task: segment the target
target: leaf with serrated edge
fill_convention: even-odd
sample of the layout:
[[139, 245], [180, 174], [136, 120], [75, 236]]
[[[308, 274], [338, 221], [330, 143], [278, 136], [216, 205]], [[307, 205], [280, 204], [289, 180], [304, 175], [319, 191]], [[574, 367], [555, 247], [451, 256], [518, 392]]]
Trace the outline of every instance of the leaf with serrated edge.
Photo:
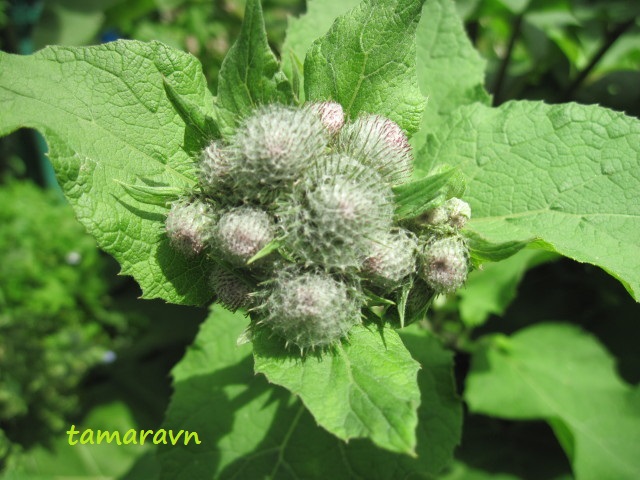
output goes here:
[[360, 5], [337, 19], [327, 34], [316, 41], [307, 53], [304, 65], [304, 86], [307, 99], [311, 101], [334, 100], [342, 105], [348, 118], [352, 118], [361, 112], [375, 113], [393, 120], [410, 136], [418, 129], [424, 106], [424, 99], [418, 88], [415, 67], [415, 32], [422, 5], [422, 0], [393, 0], [386, 2], [377, 2], [373, 0], [364, 0]]
[[575, 477], [583, 480], [620, 479], [635, 479], [640, 469], [640, 456], [636, 453], [640, 435], [640, 395], [630, 386], [621, 381], [616, 372], [614, 360], [596, 339], [575, 326], [566, 324], [539, 324], [520, 331], [511, 337], [494, 337], [494, 341], [488, 341], [474, 354], [471, 371], [467, 377], [465, 397], [472, 411], [502, 418], [520, 420], [544, 419], [550, 423], [572, 463]]
[[240, 35], [225, 57], [219, 73], [217, 104], [219, 111], [220, 128], [225, 136], [232, 135], [239, 120], [249, 114], [256, 107], [262, 104], [278, 102], [289, 103], [294, 95], [290, 86], [280, 71], [279, 63], [269, 46], [263, 18], [262, 8], [259, 0], [248, 0]]
[[[282, 69], [295, 85], [295, 78], [302, 69], [306, 53], [314, 41], [326, 33], [337, 17], [358, 5], [361, 0], [307, 0], [306, 13], [297, 18], [289, 18], [285, 39], [282, 49]], [[301, 88], [299, 94], [303, 94], [305, 90]], [[301, 83], [303, 79], [301, 75], [298, 77]]]
[[209, 268], [207, 260], [185, 258], [171, 248], [164, 232], [164, 222], [169, 207], [141, 202], [125, 194], [121, 184], [135, 185], [141, 178], [153, 180], [156, 184], [188, 191], [196, 184], [194, 159], [186, 152], [193, 151], [200, 140], [189, 134], [183, 121], [164, 93], [163, 78], [168, 80], [176, 92], [213, 117], [212, 100], [199, 64], [194, 57], [156, 42], [118, 41], [99, 46], [82, 48], [49, 47], [31, 56], [16, 56], [0, 53], [0, 136], [22, 127], [36, 128], [43, 133], [49, 145], [49, 155], [61, 186], [80, 220], [96, 238], [100, 247], [115, 257], [122, 266], [122, 273], [133, 276], [141, 286], [145, 298], [158, 297], [173, 303], [200, 304], [211, 299], [207, 280]]
[[523, 101], [507, 103], [494, 110], [479, 104], [461, 108], [452, 114], [450, 121], [431, 138], [428, 149], [417, 158], [418, 164], [426, 170], [444, 164], [460, 167], [468, 180], [465, 198], [471, 206], [473, 216], [468, 227], [491, 242], [523, 241], [535, 237], [543, 241], [540, 245], [578, 261], [597, 265], [621, 281], [636, 300], [640, 299], [640, 257], [637, 252], [640, 235], [640, 203], [636, 200], [640, 185], [640, 120], [601, 107], [572, 104], [556, 105]]
[[356, 325], [350, 333], [348, 342], [337, 344], [332, 351], [317, 357], [311, 354], [302, 359], [298, 355], [284, 356], [278, 353], [282, 348], [280, 340], [263, 333], [254, 337], [254, 352], [256, 372], [265, 374], [270, 382], [283, 386], [300, 397], [320, 425], [343, 440], [364, 437], [370, 438], [376, 445], [389, 450], [414, 455], [417, 411], [420, 400], [416, 377], [419, 366], [411, 357], [394, 330], [387, 328], [382, 333], [374, 329]]
[[254, 374], [249, 345], [237, 348], [234, 341], [248, 323], [243, 317], [215, 307], [201, 329], [193, 345], [172, 372], [174, 391], [163, 428], [198, 432], [201, 444], [161, 446], [158, 456], [162, 467], [162, 478], [174, 480], [254, 479], [261, 478], [303, 478], [309, 480], [340, 479], [394, 480], [400, 478], [426, 478], [437, 473], [451, 460], [454, 447], [460, 440], [461, 404], [455, 392], [452, 372], [453, 360], [451, 352], [444, 350], [435, 339], [424, 332], [408, 332], [401, 335], [423, 368], [417, 373], [423, 400], [419, 409], [417, 459], [377, 449], [368, 441], [355, 439], [346, 444], [319, 427], [299, 401], [284, 389], [268, 384], [264, 376]]
[[419, 133], [412, 141], [417, 150], [423, 145], [427, 134], [433, 132], [448, 114], [460, 106], [477, 102], [490, 103], [490, 96], [483, 90], [486, 62], [479, 54], [467, 37], [462, 20], [457, 13], [453, 0], [426, 0], [416, 34], [417, 60], [416, 67], [420, 90], [428, 99]]

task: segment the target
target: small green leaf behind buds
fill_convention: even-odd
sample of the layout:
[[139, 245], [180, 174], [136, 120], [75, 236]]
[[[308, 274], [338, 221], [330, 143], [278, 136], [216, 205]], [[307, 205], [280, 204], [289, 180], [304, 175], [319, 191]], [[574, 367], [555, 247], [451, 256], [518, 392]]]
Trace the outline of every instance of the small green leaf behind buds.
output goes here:
[[347, 334], [351, 327], [360, 322], [361, 316], [361, 303], [354, 292], [344, 283], [335, 279], [328, 274], [320, 272], [307, 272], [301, 273], [288, 268], [279, 273], [265, 302], [258, 310], [264, 312], [265, 316], [260, 322], [271, 328], [273, 332], [284, 339], [287, 343], [297, 345], [301, 350], [331, 345]]
[[274, 237], [274, 225], [270, 215], [259, 209], [247, 206], [231, 209], [221, 216], [216, 226], [214, 242], [217, 249], [224, 255], [225, 259], [237, 265], [243, 265], [271, 241]]
[[213, 141], [202, 151], [198, 167], [198, 173], [199, 183], [205, 193], [210, 194], [218, 194], [228, 177], [231, 164], [231, 153], [225, 149], [222, 143], [218, 141]]
[[425, 246], [422, 255], [419, 273], [429, 287], [437, 293], [450, 293], [462, 286], [465, 282], [468, 274], [469, 266], [469, 251], [463, 238], [458, 235], [439, 238], [437, 238], [428, 242]]
[[205, 202], [196, 198], [190, 199], [185, 198], [177, 201], [172, 204], [168, 215], [165, 224], [167, 235], [173, 248], [188, 256], [194, 256], [200, 254], [205, 248], [209, 242], [212, 234], [216, 219], [212, 206]]
[[326, 101], [328, 102], [315, 102], [305, 105], [305, 107], [318, 116], [327, 131], [330, 135], [334, 135], [338, 133], [345, 123], [344, 112], [342, 106], [336, 102]]
[[454, 196], [441, 205], [425, 213], [424, 218], [427, 223], [436, 226], [448, 225], [453, 228], [458, 229], [463, 228], [471, 217], [471, 209], [468, 203]]
[[267, 200], [276, 192], [300, 177], [317, 156], [323, 154], [328, 142], [327, 134], [318, 116], [309, 110], [275, 104], [261, 107], [240, 125], [230, 143], [230, 148], [235, 158], [231, 168], [230, 175], [234, 183], [234, 191], [238, 192], [246, 199], [262, 201]]
[[364, 114], [359, 117], [352, 123], [346, 124], [341, 130], [338, 141], [338, 146], [340, 150], [358, 159], [363, 163], [377, 170], [388, 183], [393, 184], [401, 183], [412, 175], [413, 159], [410, 145], [406, 136], [402, 130], [395, 122], [378, 115]]
[[374, 284], [389, 290], [397, 288], [409, 275], [415, 271], [417, 246], [417, 239], [413, 233], [403, 229], [397, 229], [378, 239], [372, 240], [369, 255], [364, 262], [362, 270], [368, 279]]
[[233, 312], [241, 308], [249, 309], [252, 305], [252, 298], [250, 294], [255, 290], [245, 279], [221, 266], [217, 265], [213, 269], [210, 278], [210, 284], [216, 297], [216, 301], [229, 310]]
[[359, 268], [365, 258], [370, 246], [369, 239], [378, 237], [390, 230], [393, 218], [392, 192], [375, 171], [344, 155], [337, 154], [321, 158], [295, 188], [290, 198], [281, 204], [277, 213], [280, 218], [286, 245], [294, 255], [308, 265], [317, 265], [328, 270], [336, 269], [344, 271], [349, 268]]

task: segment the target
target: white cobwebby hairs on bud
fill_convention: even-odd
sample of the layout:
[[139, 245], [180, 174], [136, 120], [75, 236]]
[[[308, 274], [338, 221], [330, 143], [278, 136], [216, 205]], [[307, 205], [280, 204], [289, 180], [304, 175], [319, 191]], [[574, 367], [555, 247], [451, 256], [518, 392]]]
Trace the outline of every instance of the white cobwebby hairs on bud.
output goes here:
[[338, 103], [329, 101], [327, 102], [313, 102], [305, 105], [305, 107], [318, 116], [326, 129], [331, 135], [337, 134], [343, 126], [345, 122], [344, 112], [342, 106]]
[[251, 298], [252, 289], [247, 282], [242, 279], [236, 274], [231, 272], [222, 266], [216, 265], [212, 270], [209, 281], [216, 297], [216, 301], [229, 310], [233, 312], [241, 308], [248, 308], [252, 305]]
[[216, 221], [215, 215], [211, 205], [199, 199], [190, 199], [184, 198], [173, 203], [165, 222], [165, 228], [172, 247], [188, 256], [194, 256], [202, 253], [208, 244]]
[[326, 273], [307, 272], [303, 273], [286, 269], [278, 274], [268, 297], [260, 309], [267, 315], [262, 321], [289, 344], [297, 345], [301, 350], [331, 345], [347, 334], [351, 327], [360, 322], [360, 302], [352, 296], [348, 288], [343, 282], [336, 280]]
[[447, 225], [458, 230], [464, 227], [471, 217], [471, 209], [468, 203], [458, 198], [454, 197], [449, 199], [441, 205], [427, 212], [424, 216], [426, 222], [434, 226]]
[[230, 168], [230, 152], [226, 151], [221, 141], [213, 141], [202, 151], [198, 165], [198, 175], [199, 183], [204, 192], [210, 194], [217, 194], [224, 183], [227, 180]]
[[413, 233], [403, 229], [396, 229], [378, 239], [371, 241], [371, 248], [368, 256], [363, 264], [363, 272], [372, 283], [387, 289], [393, 289], [401, 285], [404, 279], [415, 271], [416, 263], [417, 239]]
[[393, 220], [392, 192], [375, 171], [344, 155], [337, 154], [321, 158], [297, 186], [289, 199], [280, 205], [277, 213], [286, 243], [293, 254], [307, 265], [315, 265], [328, 270], [346, 270], [352, 268], [359, 268], [369, 248], [369, 239], [377, 237], [390, 230]]
[[229, 176], [233, 181], [233, 190], [243, 198], [253, 200], [270, 199], [273, 193], [299, 178], [317, 156], [323, 154], [328, 142], [328, 136], [319, 118], [309, 110], [280, 105], [261, 106], [239, 126], [230, 143], [230, 149], [233, 153], [234, 157]]
[[411, 176], [413, 167], [413, 159], [411, 147], [406, 136], [400, 127], [394, 122], [379, 115], [363, 114], [357, 118], [354, 122], [345, 124], [340, 133], [338, 140], [338, 149], [358, 159], [363, 163], [379, 171], [383, 178], [390, 184], [396, 184], [404, 182]]
[[243, 265], [257, 253], [274, 238], [274, 227], [272, 217], [262, 210], [247, 206], [232, 209], [222, 215], [215, 229], [215, 245], [222, 254], [227, 255], [229, 260], [239, 265]]
[[464, 240], [461, 236], [456, 235], [432, 240], [425, 245], [421, 260], [421, 266], [419, 272], [420, 276], [424, 279], [428, 286], [433, 289], [436, 293], [451, 293], [463, 285], [466, 281], [469, 269], [469, 252]]

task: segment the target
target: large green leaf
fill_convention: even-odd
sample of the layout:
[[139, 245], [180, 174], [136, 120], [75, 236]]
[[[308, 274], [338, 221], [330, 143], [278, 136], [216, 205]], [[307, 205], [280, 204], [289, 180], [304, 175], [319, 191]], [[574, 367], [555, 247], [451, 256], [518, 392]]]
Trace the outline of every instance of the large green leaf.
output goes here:
[[282, 346], [278, 339], [260, 335], [254, 339], [255, 372], [264, 373], [270, 382], [283, 386], [293, 393], [299, 396], [321, 426], [345, 441], [355, 438], [368, 437], [377, 445], [392, 451], [413, 454], [416, 441], [417, 409], [421, 398], [416, 379], [419, 364], [413, 360], [394, 330], [386, 329], [382, 332], [360, 326], [352, 329], [348, 343], [336, 345], [335, 350], [316, 357], [309, 355], [301, 360], [299, 356], [281, 356]]
[[240, 34], [238, 38], [227, 54], [221, 66], [218, 83], [217, 104], [220, 108], [219, 116], [222, 130], [225, 135], [232, 134], [239, 119], [247, 115], [258, 105], [276, 102], [289, 103], [292, 98], [291, 86], [280, 69], [279, 64], [268, 43], [260, 0], [249, 0], [246, 5], [245, 14]]
[[486, 62], [475, 49], [466, 35], [463, 23], [456, 11], [455, 3], [451, 0], [426, 0], [416, 34], [417, 52], [417, 72], [420, 90], [428, 99], [420, 129], [420, 134], [413, 141], [417, 148], [422, 145], [428, 133], [435, 131], [446, 116], [458, 107], [476, 102], [489, 103], [490, 98], [483, 88]]
[[640, 203], [636, 200], [640, 185], [640, 121], [600, 107], [569, 104], [551, 106], [538, 102], [509, 102], [496, 110], [478, 104], [455, 111], [447, 125], [429, 139], [428, 146], [418, 157], [418, 165], [427, 170], [442, 164], [457, 166], [465, 173], [467, 180], [466, 200], [471, 204], [473, 216], [468, 227], [490, 241], [499, 242], [526, 240], [537, 237], [540, 244], [570, 258], [599, 266], [621, 281], [636, 300], [640, 299], [640, 257], [637, 252], [640, 235]]
[[300, 73], [303, 69], [303, 65], [306, 53], [314, 41], [326, 33], [337, 17], [345, 13], [358, 4], [360, 0], [308, 0], [306, 13], [298, 18], [289, 18], [285, 41], [282, 48], [282, 69], [293, 82], [297, 72], [299, 80], [303, 81]]
[[640, 457], [637, 450], [640, 439], [640, 396], [639, 391], [622, 382], [617, 375], [613, 358], [593, 337], [568, 324], [540, 324], [520, 331], [511, 338], [501, 336], [487, 342], [474, 354], [471, 371], [467, 379], [465, 397], [472, 411], [502, 418], [526, 420], [543, 419], [549, 422], [571, 462], [577, 478], [581, 480], [596, 479], [635, 479], [640, 469]]
[[236, 346], [236, 339], [247, 324], [247, 320], [216, 307], [201, 328], [194, 344], [173, 371], [175, 392], [168, 410], [164, 429], [197, 431], [202, 443], [161, 447], [159, 455], [164, 478], [175, 480], [252, 479], [263, 478], [345, 479], [392, 480], [399, 478], [425, 478], [438, 472], [450, 461], [454, 447], [460, 439], [461, 407], [452, 379], [452, 354], [441, 347], [437, 340], [423, 332], [403, 334], [403, 338], [422, 366], [418, 376], [422, 397], [419, 415], [417, 458], [377, 449], [368, 441], [355, 439], [346, 444], [319, 427], [300, 401], [283, 389], [269, 384], [264, 376], [254, 374], [249, 345]]
[[422, 0], [392, 0], [384, 2], [364, 0], [359, 6], [337, 19], [327, 34], [315, 42], [308, 52], [304, 64], [304, 86], [307, 100], [334, 100], [342, 105], [348, 117], [354, 117], [361, 112], [377, 113], [383, 115], [399, 124], [408, 134], [412, 134], [418, 129], [425, 102], [418, 88], [415, 66], [415, 33], [422, 5]]
[[133, 41], [119, 41], [99, 46], [84, 48], [49, 47], [31, 56], [21, 57], [0, 53], [0, 136], [22, 127], [36, 128], [44, 134], [49, 146], [49, 155], [62, 188], [73, 206], [79, 219], [96, 238], [100, 246], [120, 262], [124, 274], [131, 275], [140, 283], [145, 298], [160, 297], [170, 302], [192, 304], [205, 303], [211, 296], [206, 280], [208, 267], [203, 260], [188, 260], [170, 248], [163, 229], [167, 206], [142, 203], [127, 194], [121, 184], [162, 185], [187, 190], [195, 186], [194, 155], [200, 140], [192, 134], [167, 98], [163, 85], [165, 78], [176, 92], [202, 108], [204, 113], [214, 118], [213, 103], [199, 64], [195, 58], [155, 42], [145, 44]]

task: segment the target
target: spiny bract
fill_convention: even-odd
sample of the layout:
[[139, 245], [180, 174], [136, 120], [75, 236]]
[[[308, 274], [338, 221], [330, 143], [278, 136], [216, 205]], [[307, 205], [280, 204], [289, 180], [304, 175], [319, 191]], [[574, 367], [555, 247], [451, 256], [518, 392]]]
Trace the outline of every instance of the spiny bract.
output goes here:
[[209, 194], [213, 194], [217, 193], [228, 178], [230, 167], [230, 152], [225, 151], [224, 147], [220, 141], [213, 141], [202, 151], [198, 167], [198, 175], [199, 183], [204, 192]]
[[327, 134], [319, 117], [309, 110], [276, 104], [260, 107], [239, 126], [230, 143], [230, 149], [234, 156], [229, 174], [233, 181], [234, 192], [249, 200], [259, 200], [270, 199], [274, 193], [299, 177], [318, 155], [323, 154], [328, 142]]
[[223, 267], [219, 265], [215, 265], [210, 276], [210, 284], [215, 295], [216, 301], [232, 312], [234, 312], [240, 308], [249, 308], [252, 304], [250, 295], [253, 289], [245, 279]]
[[274, 238], [274, 227], [271, 217], [262, 210], [247, 206], [232, 209], [223, 214], [217, 224], [214, 239], [215, 245], [223, 255], [228, 256], [228, 260], [242, 266]]
[[339, 149], [358, 159], [363, 163], [377, 170], [388, 183], [393, 184], [401, 183], [411, 176], [413, 160], [410, 143], [402, 130], [395, 122], [378, 115], [365, 114], [360, 116], [352, 123], [348, 123], [341, 130], [338, 143]]
[[391, 229], [393, 218], [392, 193], [376, 173], [348, 156], [335, 154], [323, 158], [294, 189], [292, 196], [282, 204], [278, 211], [287, 246], [307, 265], [315, 265], [328, 269], [343, 270], [360, 267], [368, 250], [370, 239], [378, 237]]
[[403, 229], [398, 229], [371, 241], [369, 253], [363, 265], [363, 272], [372, 283], [381, 287], [392, 289], [400, 286], [405, 279], [415, 271], [416, 259], [417, 239], [413, 233]]
[[458, 235], [453, 235], [429, 241], [425, 246], [421, 260], [421, 266], [419, 272], [421, 277], [426, 281], [427, 285], [437, 293], [451, 293], [463, 285], [466, 280], [469, 268], [469, 253], [464, 239]]
[[199, 199], [194, 199], [184, 198], [173, 203], [167, 217], [165, 225], [167, 234], [172, 246], [177, 250], [188, 256], [192, 256], [200, 254], [208, 244], [212, 234], [215, 223], [215, 214], [211, 205]]
[[458, 230], [464, 227], [471, 216], [471, 210], [468, 203], [458, 198], [454, 197], [444, 202], [443, 204], [427, 212], [424, 217], [427, 223], [437, 226], [446, 225]]
[[277, 334], [302, 349], [326, 346], [335, 342], [345, 335], [352, 326], [360, 322], [360, 311], [361, 305], [350, 293], [348, 287], [328, 274], [320, 272], [294, 272], [285, 270], [277, 276], [270, 294], [260, 309], [266, 315], [262, 322], [267, 325]]

